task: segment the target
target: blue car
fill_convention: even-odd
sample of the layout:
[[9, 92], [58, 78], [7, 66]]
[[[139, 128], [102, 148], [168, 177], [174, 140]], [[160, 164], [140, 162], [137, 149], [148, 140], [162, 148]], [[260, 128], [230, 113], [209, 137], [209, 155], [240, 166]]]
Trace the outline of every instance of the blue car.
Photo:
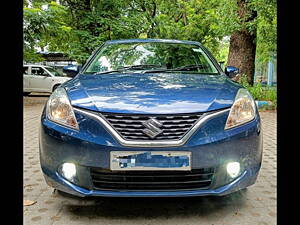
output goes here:
[[198, 42], [188, 41], [153, 39], [132, 39], [124, 40], [107, 41], [95, 51], [73, 79], [66, 82], [53, 92], [43, 110], [39, 135], [40, 163], [47, 184], [56, 189], [76, 196], [153, 197], [224, 195], [244, 189], [255, 183], [261, 166], [262, 158], [262, 139], [261, 122], [257, 107], [251, 95], [247, 90], [231, 79], [239, 72], [237, 68], [229, 66], [223, 71], [211, 53]]

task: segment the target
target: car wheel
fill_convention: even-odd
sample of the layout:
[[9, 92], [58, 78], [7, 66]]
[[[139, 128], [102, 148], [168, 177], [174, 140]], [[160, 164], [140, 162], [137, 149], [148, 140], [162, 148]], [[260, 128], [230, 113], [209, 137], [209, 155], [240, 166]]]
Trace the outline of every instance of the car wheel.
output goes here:
[[54, 85], [52, 92], [56, 91], [54, 90], [61, 84], [58, 84]]
[[23, 92], [23, 96], [27, 96], [32, 92]]

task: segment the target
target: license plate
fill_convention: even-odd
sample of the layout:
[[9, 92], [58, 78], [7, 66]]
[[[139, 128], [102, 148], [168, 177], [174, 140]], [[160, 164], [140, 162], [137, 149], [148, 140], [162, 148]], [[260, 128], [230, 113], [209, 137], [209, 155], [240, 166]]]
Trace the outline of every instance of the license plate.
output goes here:
[[191, 170], [191, 152], [175, 151], [177, 152], [159, 151], [143, 151], [133, 152], [125, 151], [127, 152], [117, 151], [110, 151], [110, 169], [113, 170], [125, 171], [132, 170], [143, 170], [141, 171], [150, 170], [148, 171], [157, 170], [171, 170], [186, 171]]

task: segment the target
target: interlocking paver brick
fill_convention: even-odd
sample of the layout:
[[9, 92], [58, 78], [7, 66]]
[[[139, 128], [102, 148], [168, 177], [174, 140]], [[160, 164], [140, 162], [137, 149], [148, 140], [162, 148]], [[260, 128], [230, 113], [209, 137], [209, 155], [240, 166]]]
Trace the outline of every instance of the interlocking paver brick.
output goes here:
[[24, 140], [24, 199], [37, 201], [34, 205], [28, 206], [24, 206], [24, 224], [32, 225], [37, 224], [53, 225], [106, 224], [120, 224], [124, 225], [129, 224], [168, 224], [172, 225], [181, 224], [248, 225], [272, 225], [276, 224], [277, 193], [277, 162], [276, 134], [277, 126], [275, 112], [261, 112], [264, 150], [262, 167], [256, 183], [245, 191], [222, 197], [171, 198], [163, 198], [159, 199], [147, 198], [99, 198], [92, 200], [74, 199], [66, 199], [54, 192], [52, 188], [48, 187], [45, 182], [39, 164], [38, 139], [38, 133], [40, 116], [44, 105], [47, 99], [46, 97], [24, 97]]

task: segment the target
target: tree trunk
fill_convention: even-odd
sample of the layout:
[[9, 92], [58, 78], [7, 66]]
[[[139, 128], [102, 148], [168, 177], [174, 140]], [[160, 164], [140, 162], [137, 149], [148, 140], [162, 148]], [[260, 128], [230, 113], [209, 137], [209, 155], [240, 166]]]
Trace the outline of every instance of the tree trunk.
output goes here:
[[247, 31], [237, 31], [232, 34], [232, 35], [230, 39], [230, 43], [228, 61], [227, 65], [236, 67], [240, 69], [239, 76], [236, 77], [236, 79], [239, 79], [240, 75], [245, 74], [247, 75], [248, 81], [250, 85], [253, 85], [254, 81], [255, 63], [255, 53], [256, 51], [255, 34], [251, 34]]
[[[238, 75], [236, 78], [237, 81], [239, 79], [240, 75], [245, 74], [247, 75], [248, 81], [250, 85], [253, 85], [254, 81], [255, 64], [256, 44], [256, 28], [251, 34], [247, 29], [243, 29], [234, 32], [231, 36], [230, 41], [228, 61], [227, 65], [236, 67], [240, 69], [239, 77]], [[257, 12], [252, 10], [250, 12], [246, 4], [246, 0], [237, 0], [238, 8], [238, 16], [240, 20], [241, 25], [244, 26], [248, 22], [253, 21], [257, 16]]]

